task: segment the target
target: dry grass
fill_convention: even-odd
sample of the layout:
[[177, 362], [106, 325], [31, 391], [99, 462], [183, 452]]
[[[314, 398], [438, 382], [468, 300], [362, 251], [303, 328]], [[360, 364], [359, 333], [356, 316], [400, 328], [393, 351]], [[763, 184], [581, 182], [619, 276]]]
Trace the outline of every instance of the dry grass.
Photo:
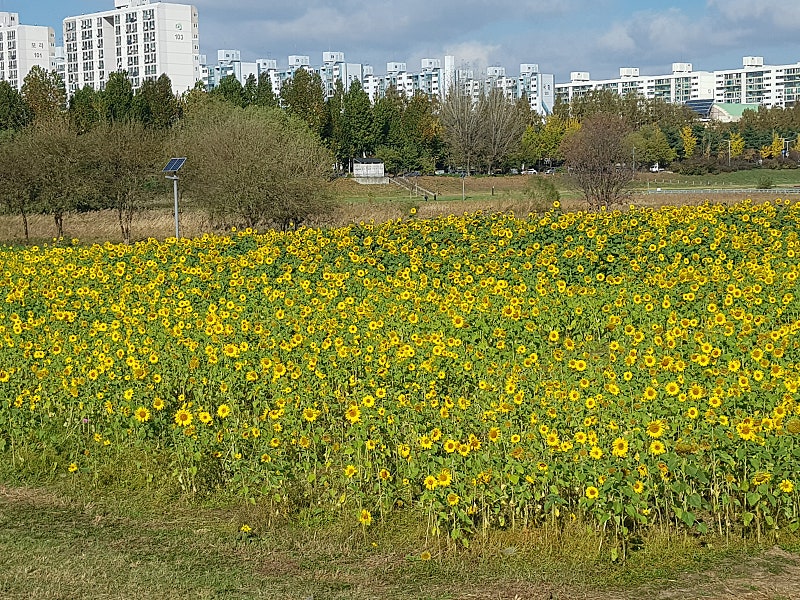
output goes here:
[[[621, 600], [639, 598], [683, 599], [702, 598], [709, 600], [800, 598], [800, 556], [777, 546], [759, 551], [742, 542], [726, 548], [723, 540], [707, 539], [704, 547], [694, 537], [654, 533], [626, 563], [611, 563], [594, 529], [577, 522], [559, 528], [491, 532], [487, 537], [477, 536], [469, 549], [458, 549], [442, 540], [426, 538], [419, 522], [410, 515], [362, 531], [350, 522], [315, 521], [302, 523], [276, 515], [275, 506], [247, 505], [207, 509], [180, 502], [147, 504], [145, 496], [132, 504], [129, 498], [96, 496], [77, 489], [74, 497], [34, 488], [0, 487], [0, 595], [4, 600], [80, 598], [95, 599], [168, 598], [371, 599], [418, 600], [440, 598], [472, 600], [571, 599]], [[253, 533], [244, 538], [238, 530], [243, 522], [252, 525]], [[421, 550], [431, 551], [431, 561], [421, 561]]]
[[[339, 206], [332, 214], [308, 224], [312, 226], [342, 226], [362, 222], [380, 223], [408, 217], [411, 207], [418, 207], [418, 219], [477, 212], [511, 212], [520, 216], [541, 212], [550, 208], [528, 200], [524, 193], [530, 178], [523, 176], [502, 176], [498, 177], [470, 177], [465, 180], [466, 199], [462, 199], [462, 180], [457, 177], [420, 177], [415, 179], [422, 187], [437, 192], [436, 201], [411, 194], [396, 185], [361, 185], [350, 179], [339, 179], [334, 184], [334, 191], [340, 199]], [[85, 243], [120, 242], [122, 238], [116, 214], [109, 210], [69, 214], [65, 220], [65, 238], [76, 238]], [[667, 205], [695, 205], [705, 203], [732, 203], [750, 198], [754, 201], [775, 200], [775, 194], [767, 190], [758, 194], [745, 194], [733, 191], [709, 196], [701, 193], [661, 194], [634, 193], [629, 200], [631, 204], [656, 208]], [[166, 206], [143, 211], [135, 217], [132, 227], [132, 240], [140, 240], [150, 238], [165, 239], [174, 235], [174, 219], [171, 207]], [[207, 216], [193, 205], [188, 197], [182, 204], [180, 219], [181, 235], [192, 238], [216, 231]], [[52, 217], [45, 215], [29, 215], [30, 244], [53, 243], [56, 232]], [[13, 245], [25, 243], [21, 218], [17, 215], [0, 215], [0, 242]], [[559, 176], [553, 176], [553, 180], [562, 190], [562, 207], [564, 211], [586, 210], [587, 206], [576, 192], [564, 188], [564, 180]]]

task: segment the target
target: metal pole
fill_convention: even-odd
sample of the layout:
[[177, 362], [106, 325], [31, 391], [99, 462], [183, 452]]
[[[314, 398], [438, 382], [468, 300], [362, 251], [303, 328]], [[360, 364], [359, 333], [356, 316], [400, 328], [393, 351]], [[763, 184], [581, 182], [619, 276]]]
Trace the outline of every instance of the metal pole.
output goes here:
[[462, 177], [462, 201], [465, 200], [465, 177]]
[[175, 231], [175, 236], [177, 240], [180, 236], [179, 225], [178, 201], [179, 199], [178, 184], [178, 179], [177, 175], [173, 176], [174, 192], [174, 209]]

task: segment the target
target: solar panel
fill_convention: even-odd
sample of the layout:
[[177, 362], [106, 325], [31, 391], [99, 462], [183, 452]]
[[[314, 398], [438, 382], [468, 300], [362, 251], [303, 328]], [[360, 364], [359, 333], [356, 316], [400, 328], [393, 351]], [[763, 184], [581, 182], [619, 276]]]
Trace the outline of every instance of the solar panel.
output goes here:
[[714, 99], [694, 99], [694, 100], [685, 101], [685, 105], [701, 116], [701, 117], [708, 118], [710, 114], [711, 108], [714, 103]]
[[163, 172], [176, 172], [181, 169], [187, 159], [184, 157], [180, 158], [172, 158], [163, 170]]

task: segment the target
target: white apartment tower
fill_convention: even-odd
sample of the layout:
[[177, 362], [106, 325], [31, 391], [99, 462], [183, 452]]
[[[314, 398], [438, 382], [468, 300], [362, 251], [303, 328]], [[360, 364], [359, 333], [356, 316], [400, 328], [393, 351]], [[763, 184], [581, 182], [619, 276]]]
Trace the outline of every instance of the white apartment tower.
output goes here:
[[191, 89], [201, 77], [199, 42], [198, 10], [192, 5], [144, 0], [115, 0], [114, 10], [69, 17], [63, 21], [63, 30], [66, 60], [66, 87], [69, 95], [87, 85], [98, 90], [103, 90], [112, 72], [126, 71], [135, 90], [147, 79], [156, 79], [162, 74], [169, 76], [175, 93], [182, 93]]
[[51, 27], [40, 26], [20, 25], [18, 13], [0, 12], [0, 81], [7, 81], [11, 85], [20, 90], [25, 78], [34, 66], [38, 66], [49, 72], [53, 67], [55, 54], [55, 32]]

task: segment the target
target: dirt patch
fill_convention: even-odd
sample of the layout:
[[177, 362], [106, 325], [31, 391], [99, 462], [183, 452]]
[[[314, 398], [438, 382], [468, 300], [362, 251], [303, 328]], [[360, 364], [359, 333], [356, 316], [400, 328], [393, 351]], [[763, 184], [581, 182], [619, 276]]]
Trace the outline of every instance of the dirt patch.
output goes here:
[[29, 487], [8, 487], [0, 484], [0, 502], [10, 504], [14, 504], [38, 507], [54, 507], [63, 508], [68, 504], [53, 494], [42, 489]]
[[687, 575], [679, 580], [670, 580], [654, 586], [647, 586], [633, 590], [605, 596], [598, 596], [599, 600], [623, 600], [645, 598], [661, 600], [759, 600], [800, 599], [800, 555], [787, 552], [776, 546], [763, 553], [717, 569]]

